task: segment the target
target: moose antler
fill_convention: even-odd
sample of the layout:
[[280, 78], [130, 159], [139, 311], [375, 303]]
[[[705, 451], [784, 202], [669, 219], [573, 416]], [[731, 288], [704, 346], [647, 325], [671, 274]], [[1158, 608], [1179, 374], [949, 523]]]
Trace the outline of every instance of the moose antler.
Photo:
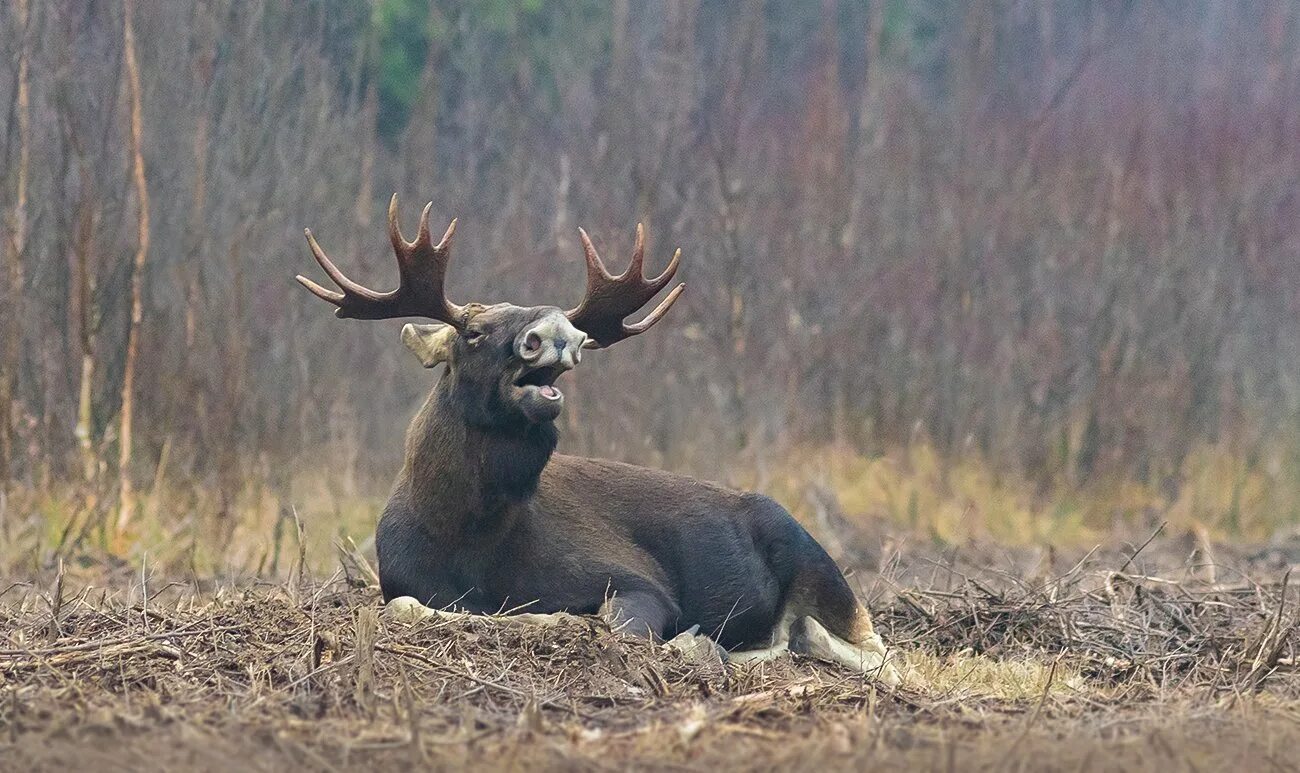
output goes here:
[[665, 271], [654, 279], [646, 280], [644, 273], [644, 238], [642, 226], [638, 223], [635, 248], [629, 268], [620, 276], [612, 276], [605, 267], [585, 230], [579, 230], [585, 253], [587, 272], [586, 294], [579, 306], [565, 313], [574, 326], [588, 335], [590, 348], [607, 347], [623, 339], [643, 333], [659, 321], [685, 289], [685, 284], [679, 284], [649, 315], [639, 322], [627, 325], [623, 320], [646, 304], [671, 281], [677, 270], [681, 253], [678, 248]]
[[317, 243], [309, 229], [305, 229], [305, 236], [316, 260], [342, 292], [327, 289], [301, 275], [296, 276], [297, 281], [318, 297], [338, 307], [336, 313], [337, 317], [373, 320], [403, 317], [423, 317], [447, 323], [459, 328], [464, 326], [465, 308], [447, 301], [444, 289], [445, 274], [449, 263], [451, 242], [457, 224], [453, 219], [437, 246], [432, 243], [429, 225], [430, 203], [423, 209], [415, 242], [405, 242], [397, 222], [397, 194], [390, 201], [388, 216], [388, 230], [397, 260], [399, 273], [399, 287], [389, 292], [374, 291], [349, 279], [331, 261]]

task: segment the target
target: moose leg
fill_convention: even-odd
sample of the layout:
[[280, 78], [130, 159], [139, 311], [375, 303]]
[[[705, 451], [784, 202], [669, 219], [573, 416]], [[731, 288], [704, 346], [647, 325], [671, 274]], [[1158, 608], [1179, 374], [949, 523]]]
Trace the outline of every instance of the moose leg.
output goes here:
[[836, 663], [880, 680], [890, 686], [897, 686], [901, 679], [890, 653], [886, 649], [879, 635], [869, 630], [850, 642], [832, 633], [811, 615], [800, 619], [793, 629], [790, 645], [791, 650]]
[[782, 614], [772, 632], [769, 646], [761, 649], [743, 650], [728, 653], [727, 658], [728, 662], [742, 664], [764, 662], [776, 659], [790, 650], [790, 631], [793, 617], [787, 608]]
[[689, 661], [702, 666], [722, 668], [725, 661], [726, 651], [709, 637], [699, 633], [700, 626], [696, 624], [668, 638], [671, 624], [680, 618], [680, 610], [660, 594], [650, 590], [637, 590], [613, 594], [602, 606], [599, 613], [615, 632], [626, 633], [646, 638], [653, 642], [662, 642], [664, 647], [678, 652]]
[[624, 592], [616, 592], [608, 598], [599, 610], [599, 615], [605, 619], [613, 630], [656, 640], [664, 638], [670, 620], [676, 617], [677, 613], [660, 595], [650, 591], [635, 590]]
[[410, 596], [401, 596], [393, 599], [386, 604], [384, 612], [389, 617], [404, 622], [412, 623], [423, 619], [434, 618], [445, 621], [456, 620], [478, 617], [488, 617], [500, 623], [546, 626], [552, 626], [571, 616], [561, 613], [548, 614], [528, 613], [509, 615], [480, 615], [472, 613], [432, 609]]

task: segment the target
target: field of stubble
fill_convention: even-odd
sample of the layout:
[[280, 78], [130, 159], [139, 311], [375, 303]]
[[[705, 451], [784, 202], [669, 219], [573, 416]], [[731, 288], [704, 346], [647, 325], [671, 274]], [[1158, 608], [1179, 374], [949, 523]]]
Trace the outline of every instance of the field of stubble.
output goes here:
[[294, 576], [275, 585], [244, 578], [162, 578], [138, 567], [87, 565], [0, 586], [0, 770], [61, 770], [92, 766], [101, 770], [462, 769], [795, 769], [1300, 770], [1300, 672], [1296, 668], [1298, 592], [1287, 576], [1295, 551], [1207, 549], [1162, 536], [1144, 544], [1117, 545], [1075, 555], [983, 545], [944, 549], [898, 543], [847, 553], [860, 567], [851, 577], [874, 611], [879, 629], [905, 660], [905, 686], [891, 691], [838, 668], [795, 656], [765, 664], [731, 668], [611, 633], [599, 620], [580, 618], [544, 630], [491, 618], [406, 624], [383, 619], [365, 562], [346, 560], [332, 577]]

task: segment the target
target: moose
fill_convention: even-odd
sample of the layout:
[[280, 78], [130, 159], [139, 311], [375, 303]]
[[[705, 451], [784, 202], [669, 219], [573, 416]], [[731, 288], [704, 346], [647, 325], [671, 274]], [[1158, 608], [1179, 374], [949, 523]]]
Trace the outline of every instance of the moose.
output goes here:
[[604, 349], [652, 328], [684, 292], [680, 283], [641, 322], [626, 322], [671, 282], [680, 264], [680, 249], [656, 279], [644, 277], [644, 230], [638, 226], [630, 267], [620, 276], [610, 275], [586, 232], [579, 228], [586, 264], [586, 295], [576, 308], [450, 302], [444, 289], [456, 219], [435, 245], [429, 229], [430, 202], [423, 210], [415, 240], [407, 243], [398, 226], [396, 194], [388, 210], [388, 232], [398, 262], [398, 289], [380, 293], [348, 279], [325, 254], [308, 228], [304, 231], [312, 254], [339, 291], [296, 277], [311, 293], [336, 307], [337, 317], [367, 320], [425, 318], [433, 324], [405, 324], [400, 338], [426, 368], [446, 368], [408, 429], [404, 463], [377, 526], [376, 545], [381, 592], [390, 612], [485, 614], [523, 610], [536, 621], [555, 613], [602, 615], [616, 630], [662, 642], [683, 635], [705, 637], [725, 649], [731, 662], [754, 662], [792, 651], [841, 664], [892, 685], [900, 680], [892, 657], [873, 628], [872, 619], [831, 557], [785, 509], [766, 496], [740, 492], [675, 474], [609, 461], [558, 454], [556, 421], [565, 403], [556, 379], [579, 364], [584, 351]]

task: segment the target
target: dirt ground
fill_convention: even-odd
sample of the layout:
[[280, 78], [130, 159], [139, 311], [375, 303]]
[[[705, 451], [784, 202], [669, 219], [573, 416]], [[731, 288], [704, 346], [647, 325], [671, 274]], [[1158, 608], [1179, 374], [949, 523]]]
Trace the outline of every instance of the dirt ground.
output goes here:
[[1252, 551], [1212, 548], [1162, 536], [1150, 542], [1070, 555], [982, 546], [841, 545], [883, 635], [904, 657], [905, 685], [892, 691], [831, 665], [794, 657], [752, 666], [726, 667], [613, 634], [597, 619], [575, 618], [545, 630], [492, 618], [407, 624], [383, 619], [363, 565], [349, 560], [334, 577], [269, 584], [242, 578], [167, 582], [138, 567], [77, 566], [37, 580], [0, 582], [0, 770], [194, 770], [462, 769], [747, 769], [1300, 770], [1300, 673], [1296, 667], [1298, 591], [1287, 575], [1295, 556], [1284, 546]]

